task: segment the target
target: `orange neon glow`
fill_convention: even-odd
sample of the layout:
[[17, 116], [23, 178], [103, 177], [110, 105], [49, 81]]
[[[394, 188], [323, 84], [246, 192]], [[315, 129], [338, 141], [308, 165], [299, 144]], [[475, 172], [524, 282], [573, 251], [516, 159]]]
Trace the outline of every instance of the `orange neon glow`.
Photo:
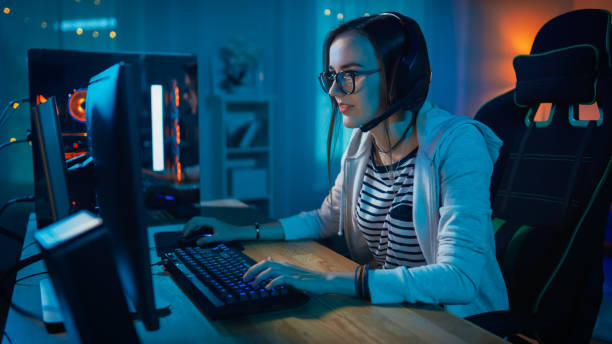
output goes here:
[[176, 84], [176, 81], [173, 82], [174, 94], [175, 100], [175, 104], [178, 109], [179, 106], [179, 98], [180, 100], [179, 94], [179, 90]]
[[87, 137], [87, 133], [85, 132], [81, 132], [83, 133], [62, 133], [62, 136], [71, 136], [75, 137], [73, 136], [80, 137]]
[[[553, 17], [544, 4], [540, 7], [534, 5], [534, 11], [526, 11], [524, 7], [510, 2], [504, 2], [505, 6], [500, 6], [498, 2], [479, 2], [487, 16], [480, 25], [489, 29], [481, 31], [481, 37], [477, 40], [483, 43], [482, 50], [486, 55], [479, 61], [478, 72], [482, 86], [474, 97], [475, 105], [480, 106], [490, 99], [514, 88], [516, 84], [516, 77], [513, 65], [513, 59], [518, 55], [530, 53], [533, 41], [539, 29], [549, 20]], [[472, 111], [474, 111], [479, 107], [475, 107]]]
[[177, 156], [175, 156], [176, 174], [176, 182], [181, 182], [182, 180], [182, 171], [181, 164], [179, 161]]
[[81, 156], [87, 153], [88, 152], [72, 152], [70, 153], [64, 153], [64, 156], [66, 160], [71, 159], [76, 157]]
[[36, 104], [39, 105], [43, 103], [47, 102], [48, 99], [42, 95], [41, 94], [37, 94], [39, 95], [36, 95]]
[[[586, 105], [579, 104], [579, 120], [600, 120], [600, 114], [598, 106], [596, 102], [594, 104]], [[533, 120], [537, 122], [542, 121], [548, 121], [552, 107], [552, 103], [541, 103], [539, 106], [535, 116]]]
[[71, 116], [76, 120], [80, 122], [86, 122], [86, 111], [85, 106], [87, 90], [85, 89], [75, 91], [70, 97], [69, 100], [69, 111]]
[[535, 116], [534, 115], [534, 120], [535, 122], [544, 121], [548, 120], [552, 107], [552, 103], [541, 103], [539, 106]]
[[495, 45], [502, 55], [497, 68], [498, 78], [501, 78], [510, 85], [513, 86], [515, 82], [515, 73], [512, 62], [515, 56], [523, 54], [530, 54], [532, 43], [538, 31], [543, 24], [547, 22], [548, 17], [520, 9], [506, 12], [500, 19], [498, 23], [501, 41], [497, 41]]
[[178, 123], [178, 120], [175, 118], [173, 122], [174, 130], [176, 134], [176, 141], [177, 145], [180, 145], [180, 127]]
[[579, 105], [579, 119], [582, 120], [599, 120], [601, 115], [596, 101], [595, 103], [594, 103], [590, 105]]

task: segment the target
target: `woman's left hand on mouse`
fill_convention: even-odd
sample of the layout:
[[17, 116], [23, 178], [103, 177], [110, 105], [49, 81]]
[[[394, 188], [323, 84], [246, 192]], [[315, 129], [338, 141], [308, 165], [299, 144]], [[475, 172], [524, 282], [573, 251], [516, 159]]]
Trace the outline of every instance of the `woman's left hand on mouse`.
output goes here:
[[197, 245], [202, 246], [206, 244], [218, 242], [227, 242], [241, 239], [240, 236], [241, 228], [227, 223], [214, 218], [200, 217], [192, 217], [185, 225], [183, 231], [183, 236], [188, 236], [193, 231], [203, 226], [209, 226], [213, 228], [213, 233], [209, 236], [203, 236], [197, 239]]

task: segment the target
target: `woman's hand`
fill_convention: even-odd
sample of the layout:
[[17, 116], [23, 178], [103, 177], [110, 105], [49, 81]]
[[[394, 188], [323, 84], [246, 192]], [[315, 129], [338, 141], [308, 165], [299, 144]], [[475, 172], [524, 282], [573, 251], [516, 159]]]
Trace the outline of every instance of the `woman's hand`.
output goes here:
[[215, 218], [199, 217], [193, 217], [184, 225], [183, 234], [185, 237], [195, 230], [202, 226], [209, 226], [213, 228], [213, 234], [204, 236], [197, 239], [197, 245], [202, 246], [206, 244], [218, 242], [225, 242], [245, 239], [240, 237], [241, 232], [243, 232], [240, 227], [228, 224]]
[[271, 258], [266, 259], [250, 267], [243, 277], [247, 282], [253, 279], [255, 286], [265, 281], [271, 280], [269, 282], [261, 285], [267, 289], [273, 288], [282, 285], [289, 285], [295, 288], [316, 294], [322, 294], [334, 292], [333, 283], [334, 274], [328, 273], [313, 271], [285, 262], [276, 262]]

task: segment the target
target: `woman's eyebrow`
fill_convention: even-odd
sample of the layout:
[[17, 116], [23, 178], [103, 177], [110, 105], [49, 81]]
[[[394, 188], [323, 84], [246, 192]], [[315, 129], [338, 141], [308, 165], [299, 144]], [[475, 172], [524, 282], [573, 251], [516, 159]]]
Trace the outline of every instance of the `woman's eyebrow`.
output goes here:
[[[345, 64], [340, 67], [340, 70], [346, 69], [350, 67], [362, 67], [364, 66], [359, 63], [355, 62], [353, 62]], [[329, 70], [333, 70], [333, 66], [332, 68], [331, 64], [328, 68]]]

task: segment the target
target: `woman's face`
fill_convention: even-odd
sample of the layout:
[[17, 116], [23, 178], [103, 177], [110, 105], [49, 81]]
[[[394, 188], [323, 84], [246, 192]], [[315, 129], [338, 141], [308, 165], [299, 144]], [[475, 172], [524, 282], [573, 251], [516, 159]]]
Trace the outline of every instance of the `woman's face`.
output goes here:
[[[367, 75], [355, 76], [355, 89], [352, 94], [346, 95], [335, 81], [329, 91], [330, 96], [334, 97], [343, 116], [343, 125], [348, 128], [357, 128], [376, 117], [379, 111], [381, 79], [380, 81], [380, 72]], [[345, 33], [337, 37], [331, 44], [329, 54], [329, 71], [338, 73], [344, 71], [368, 71], [380, 69], [374, 49], [368, 39], [359, 34], [353, 33]]]

